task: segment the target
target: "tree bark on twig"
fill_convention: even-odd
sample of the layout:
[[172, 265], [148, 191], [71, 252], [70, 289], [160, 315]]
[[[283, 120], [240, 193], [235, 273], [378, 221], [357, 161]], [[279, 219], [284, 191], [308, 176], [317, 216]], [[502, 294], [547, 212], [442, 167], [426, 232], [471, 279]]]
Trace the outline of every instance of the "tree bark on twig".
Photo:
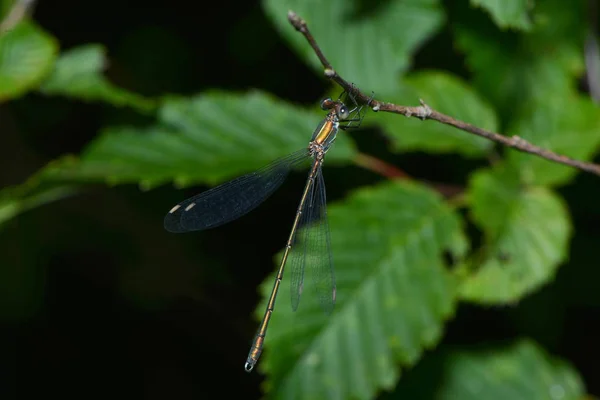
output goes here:
[[343, 87], [347, 92], [352, 94], [358, 103], [367, 104], [375, 111], [380, 111], [400, 114], [409, 117], [414, 116], [424, 120], [433, 120], [487, 139], [522, 152], [529, 153], [554, 162], [569, 166], [600, 176], [600, 165], [574, 159], [537, 146], [516, 135], [510, 137], [483, 129], [459, 120], [433, 109], [420, 99], [420, 106], [404, 106], [380, 101], [364, 93], [354, 85], [342, 78], [335, 70], [323, 53], [310, 31], [305, 21], [291, 10], [288, 14], [288, 20], [296, 30], [303, 34], [324, 67], [325, 76]]

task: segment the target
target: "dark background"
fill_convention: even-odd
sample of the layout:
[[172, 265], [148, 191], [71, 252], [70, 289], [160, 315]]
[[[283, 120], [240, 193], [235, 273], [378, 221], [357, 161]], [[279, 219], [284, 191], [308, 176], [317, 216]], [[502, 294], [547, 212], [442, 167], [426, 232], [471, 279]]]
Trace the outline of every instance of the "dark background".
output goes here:
[[[169, 186], [145, 192], [134, 186], [97, 187], [82, 194], [20, 215], [0, 230], [0, 278], [8, 292], [2, 297], [0, 330], [5, 348], [0, 357], [0, 398], [5, 399], [55, 395], [63, 397], [198, 398], [231, 395], [258, 398], [262, 379], [259, 373], [246, 374], [242, 367], [257, 324], [251, 315], [258, 300], [256, 287], [274, 268], [272, 257], [284, 245], [305, 176], [294, 173], [285, 185], [262, 207], [233, 223], [208, 232], [173, 236], [162, 229], [162, 217], [174, 204], [205, 187], [177, 191]], [[63, 49], [94, 42], [106, 45], [111, 62], [106, 74], [116, 84], [149, 96], [167, 93], [194, 94], [210, 88], [237, 90], [259, 88], [296, 103], [315, 104], [326, 92], [330, 85], [295, 56], [275, 31], [257, 1], [213, 2], [209, 5], [175, 0], [168, 3], [106, 0], [101, 2], [67, 1], [39, 1], [33, 18], [58, 39]], [[600, 323], [597, 250], [600, 237], [599, 178], [583, 174], [561, 190], [575, 222], [569, 263], [561, 266], [556, 281], [513, 307], [487, 309], [463, 304], [449, 326], [443, 345], [481, 343], [530, 336], [549, 351], [570, 361], [584, 377], [589, 392], [599, 395]], [[66, 153], [77, 153], [92, 140], [103, 125], [140, 121], [140, 116], [131, 111], [32, 94], [0, 107], [3, 132], [0, 138], [0, 186], [19, 184], [49, 161]], [[484, 162], [422, 153], [391, 156], [379, 131], [352, 132], [362, 152], [387, 160], [418, 178], [464, 186], [470, 172]], [[413, 68], [447, 69], [468, 79], [461, 54], [453, 50], [450, 28], [446, 27], [417, 53]], [[353, 188], [379, 181], [383, 178], [355, 167], [326, 168], [329, 202], [341, 199]], [[466, 1], [446, 1], [450, 19]]]

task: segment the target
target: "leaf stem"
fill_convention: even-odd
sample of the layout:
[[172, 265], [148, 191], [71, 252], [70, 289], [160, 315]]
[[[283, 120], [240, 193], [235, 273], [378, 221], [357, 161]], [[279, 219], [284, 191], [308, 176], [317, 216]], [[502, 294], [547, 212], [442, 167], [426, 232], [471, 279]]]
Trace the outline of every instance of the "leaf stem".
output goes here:
[[[409, 174], [393, 165], [375, 157], [363, 153], [359, 153], [353, 161], [355, 164], [363, 168], [371, 171], [389, 179], [396, 180], [416, 180], [412, 177]], [[442, 183], [423, 181], [424, 183], [440, 193], [445, 197], [458, 201], [458, 200], [465, 189], [459, 186]]]
[[355, 164], [389, 179], [398, 179], [413, 180], [407, 173], [400, 169], [375, 157], [363, 153], [359, 153], [354, 160]]

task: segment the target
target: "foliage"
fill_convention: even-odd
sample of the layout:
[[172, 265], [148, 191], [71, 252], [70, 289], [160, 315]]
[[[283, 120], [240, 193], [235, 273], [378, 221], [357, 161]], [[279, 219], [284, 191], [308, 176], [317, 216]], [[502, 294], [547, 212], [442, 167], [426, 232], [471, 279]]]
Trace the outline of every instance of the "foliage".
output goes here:
[[[442, 256], [445, 249], [459, 259], [467, 249], [458, 216], [433, 191], [414, 184], [395, 183], [358, 191], [341, 204], [331, 207], [330, 216], [333, 255], [335, 260], [339, 294], [335, 314], [327, 318], [317, 304], [307, 295], [297, 313], [283, 307], [273, 318], [269, 351], [264, 357], [264, 369], [273, 379], [275, 397], [320, 398], [370, 398], [382, 387], [392, 389], [399, 375], [397, 364], [412, 365], [418, 360], [424, 349], [433, 347], [441, 337], [443, 322], [454, 313], [457, 283], [444, 268]], [[271, 287], [269, 279], [263, 287], [263, 295], [267, 296]], [[281, 295], [285, 300], [290, 296], [285, 287]], [[331, 385], [338, 380], [345, 381], [347, 385]], [[295, 343], [292, 351], [288, 352], [289, 343]]]
[[35, 24], [28, 22], [22, 22], [17, 26], [3, 34], [0, 40], [0, 101], [20, 96], [30, 90], [36, 88], [48, 73], [54, 64], [58, 48], [56, 41]]
[[464, 266], [465, 279], [461, 291], [462, 297], [468, 300], [485, 303], [498, 304], [504, 302], [512, 303], [551, 279], [559, 266], [566, 256], [570, 229], [567, 211], [561, 200], [547, 188], [521, 185], [518, 173], [508, 167], [491, 170], [482, 170], [473, 175], [470, 186], [469, 201], [472, 207], [473, 221], [484, 231], [486, 241], [479, 250]]
[[[493, 131], [497, 131], [499, 127], [497, 117], [493, 108], [470, 87], [455, 76], [439, 71], [426, 71], [407, 75], [403, 82], [403, 89], [391, 95], [389, 101], [398, 104], [412, 104], [417, 99], [422, 99], [431, 107], [446, 114], [471, 123], [479, 127]], [[412, 151], [425, 151], [437, 153], [446, 153], [455, 152], [471, 157], [482, 157], [490, 151], [493, 143], [482, 138], [472, 135], [467, 135], [451, 127], [436, 123], [430, 123], [424, 124], [416, 118], [397, 118], [397, 116], [382, 113], [379, 118], [381, 126], [389, 133], [395, 151], [403, 152]]]
[[[328, 3], [326, 7], [316, 7], [309, 2], [294, 0], [265, 0], [265, 10], [276, 26], [309, 65], [320, 70], [320, 65], [312, 52], [283, 16], [291, 9], [307, 21], [314, 36], [319, 38], [320, 45], [331, 62], [343, 76], [351, 77], [352, 81], [360, 87], [367, 87], [380, 95], [394, 95], [398, 89], [396, 82], [399, 74], [407, 70], [410, 65], [410, 60], [416, 48], [441, 27], [444, 17], [440, 2], [436, 0], [418, 0], [379, 2], [376, 7], [366, 10], [361, 9], [360, 3], [349, 3], [343, 0], [335, 0]], [[365, 10], [368, 17], [360, 17]], [[336, 29], [330, 34], [334, 25]], [[349, 52], [344, 49], [354, 49]]]
[[[486, 346], [479, 346], [475, 349], [455, 348], [445, 348], [425, 360], [406, 380], [401, 382], [395, 393], [387, 398], [392, 399], [415, 398], [456, 399], [524, 399], [581, 399], [584, 394], [583, 384], [577, 374], [571, 367], [560, 360], [548, 356], [544, 350], [529, 340], [519, 340], [490, 348]], [[427, 382], [435, 374], [441, 374], [441, 385], [436, 388], [428, 387]], [[525, 375], [529, 379], [522, 379]]]
[[[339, 294], [334, 315], [325, 316], [307, 293], [295, 314], [286, 303], [290, 292], [284, 281], [258, 369], [266, 374], [265, 393], [274, 398], [318, 399], [375, 398], [381, 391], [391, 391], [394, 398], [403, 398], [403, 371], [418, 365], [425, 352], [444, 361], [444, 376], [435, 399], [499, 398], [580, 398], [586, 393], [581, 379], [570, 365], [545, 354], [539, 345], [524, 339], [506, 348], [498, 344], [478, 352], [455, 350], [448, 353], [436, 348], [444, 336], [445, 325], [464, 302], [493, 306], [516, 305], [554, 279], [559, 268], [568, 258], [572, 229], [569, 211], [557, 188], [573, 181], [578, 171], [508, 149], [499, 155], [491, 142], [434, 122], [370, 112], [365, 123], [388, 137], [389, 155], [410, 153], [451, 154], [484, 163], [487, 158], [500, 160], [472, 171], [462, 198], [446, 200], [431, 185], [418, 182], [393, 182], [359, 187], [330, 206], [329, 218]], [[318, 72], [321, 67], [311, 49], [285, 18], [289, 8], [305, 18], [320, 46], [341, 75], [385, 101], [415, 106], [420, 97], [437, 110], [486, 129], [522, 137], [535, 144], [578, 159], [592, 160], [600, 143], [600, 112], [587, 95], [576, 90], [583, 68], [583, 38], [587, 30], [582, 2], [567, 5], [562, 0], [528, 1], [473, 0], [458, 7], [457, 18], [449, 26], [446, 11], [439, 0], [395, 0], [379, 3], [365, 13], [361, 2], [333, 0], [318, 8], [314, 2], [263, 0], [264, 12], [301, 60]], [[146, 190], [170, 183], [182, 188], [194, 184], [217, 184], [305, 146], [307, 138], [324, 114], [316, 106], [306, 107], [293, 104], [264, 91], [209, 90], [196, 95], [165, 95], [152, 98], [119, 86], [104, 75], [110, 55], [100, 44], [87, 44], [58, 53], [57, 39], [27, 18], [0, 36], [0, 102], [15, 101], [27, 93], [123, 108], [140, 116], [139, 123], [107, 124], [79, 155], [64, 155], [50, 163], [21, 185], [0, 190], [0, 224], [7, 223], [24, 211], [83, 192], [92, 184], [136, 184]], [[465, 57], [470, 77], [434, 69], [410, 71], [416, 56], [446, 25], [451, 27], [451, 40]], [[350, 135], [340, 135], [327, 159], [327, 165], [346, 166], [357, 164], [358, 149]], [[260, 287], [266, 300], [273, 276]], [[257, 317], [263, 314], [265, 300], [255, 309]]]
[[153, 110], [153, 102], [137, 94], [126, 91], [110, 83], [102, 74], [106, 61], [105, 50], [99, 45], [86, 45], [63, 52], [60, 59], [55, 63], [53, 72], [43, 83], [40, 88], [41, 92], [48, 95], [60, 95], [69, 96], [77, 99], [103, 101], [115, 106], [127, 105], [135, 108], [142, 112]]
[[531, 26], [531, 22], [528, 13], [531, 3], [527, 0], [507, 0], [503, 1], [491, 0], [471, 0], [471, 4], [487, 10], [497, 25], [504, 28], [510, 27], [519, 29], [528, 30]]

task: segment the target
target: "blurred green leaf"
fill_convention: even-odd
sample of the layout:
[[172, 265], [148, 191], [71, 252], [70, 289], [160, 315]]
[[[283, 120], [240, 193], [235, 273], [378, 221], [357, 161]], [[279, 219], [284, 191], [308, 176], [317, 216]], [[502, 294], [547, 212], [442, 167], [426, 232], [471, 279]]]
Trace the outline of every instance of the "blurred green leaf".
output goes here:
[[[412, 382], [402, 382], [393, 394], [385, 397], [386, 400], [399, 399], [416, 399], [431, 398], [437, 400], [509, 400], [543, 400], [550, 399], [573, 400], [583, 400], [585, 388], [581, 378], [571, 366], [562, 360], [550, 356], [538, 345], [528, 339], [522, 339], [509, 345], [499, 346], [480, 346], [476, 349], [465, 350], [461, 349], [434, 353], [428, 357], [438, 360], [425, 360], [422, 370], [416, 372], [411, 378]], [[433, 375], [438, 379], [432, 382]], [[421, 369], [421, 364], [416, 369]]]
[[40, 88], [41, 92], [48, 95], [61, 95], [87, 101], [103, 101], [115, 106], [130, 106], [142, 112], [152, 111], [156, 106], [156, 102], [118, 87], [109, 82], [102, 74], [107, 62], [105, 49], [101, 45], [89, 44], [72, 49], [63, 53], [57, 61], [52, 73]]
[[[357, 191], [344, 202], [330, 207], [331, 242], [337, 285], [337, 301], [334, 313], [328, 316], [322, 311], [315, 296], [311, 296], [310, 277], [298, 310], [293, 313], [289, 304], [290, 295], [289, 280], [281, 286], [277, 311], [273, 315], [266, 341], [266, 350], [258, 366], [270, 377], [266, 388], [276, 398], [319, 399], [371, 398], [380, 390], [393, 388], [399, 376], [399, 365], [409, 366], [415, 364], [425, 349], [434, 347], [442, 335], [444, 321], [454, 313], [456, 283], [444, 268], [442, 254], [446, 249], [460, 259], [467, 246], [459, 218], [437, 194], [421, 186], [403, 182], [395, 182]], [[271, 289], [274, 276], [264, 282], [261, 291], [266, 299]], [[265, 300], [257, 309], [257, 315], [263, 315], [265, 304]]]
[[529, 9], [533, 7], [533, 0], [470, 0], [471, 4], [487, 10], [497, 25], [503, 28], [515, 28], [524, 30], [528, 30], [531, 26], [531, 22], [527, 13]]
[[76, 192], [76, 188], [63, 185], [49, 187], [35, 190], [29, 189], [32, 187], [31, 180], [22, 185], [4, 189], [0, 191], [0, 226], [10, 219], [25, 211], [69, 196]]
[[[516, 135], [538, 146], [579, 160], [586, 161], [590, 160], [597, 150], [600, 143], [600, 109], [587, 97], [573, 95], [559, 98], [551, 97], [533, 106], [525, 107], [509, 131], [510, 136]], [[538, 185], [556, 185], [565, 184], [579, 171], [575, 168], [562, 165], [528, 154], [507, 149], [509, 163], [519, 171], [526, 183]]]
[[323, 69], [313, 51], [304, 37], [291, 26], [286, 17], [288, 11], [292, 10], [305, 20], [314, 37], [333, 66], [341, 75], [350, 80], [366, 91], [375, 91], [378, 96], [393, 94], [398, 90], [398, 76], [410, 66], [411, 58], [416, 49], [440, 29], [444, 20], [444, 14], [439, 0], [401, 0], [381, 1], [376, 3], [342, 0], [330, 0], [324, 3], [295, 0], [265, 0], [263, 4], [266, 12], [284, 37], [289, 41], [305, 61], [321, 73]]
[[520, 183], [518, 172], [506, 167], [476, 172], [471, 181], [468, 194], [474, 222], [482, 229], [485, 235], [485, 242], [479, 253], [467, 263], [470, 274], [464, 281], [461, 287], [461, 295], [463, 299], [477, 303], [496, 304], [515, 302], [552, 279], [558, 267], [566, 258], [571, 230], [568, 212], [562, 200], [557, 195], [542, 187], [526, 187]]
[[55, 39], [33, 23], [28, 21], [22, 21], [12, 29], [0, 35], [0, 102], [8, 99], [17, 97], [36, 87], [45, 76], [50, 72], [58, 51], [58, 45]]
[[473, 72], [474, 86], [499, 108], [503, 117], [510, 118], [519, 107], [530, 102], [541, 103], [552, 97], [559, 97], [571, 92], [576, 83], [576, 79], [584, 70], [582, 47], [586, 29], [583, 2], [576, 2], [565, 8], [563, 0], [548, 0], [543, 2], [538, 2], [533, 11], [534, 26], [530, 32], [521, 34], [503, 33], [483, 21], [468, 19], [468, 22], [456, 22], [455, 27], [457, 46], [466, 53], [467, 64]]
[[[139, 183], [147, 189], [173, 180], [180, 186], [201, 182], [213, 184], [260, 167], [278, 157], [283, 156], [307, 146], [313, 131], [324, 116], [323, 112], [308, 111], [293, 107], [265, 94], [257, 92], [241, 95], [217, 92], [190, 98], [173, 98], [165, 100], [159, 111], [159, 124], [145, 128], [129, 127], [109, 128], [85, 150], [80, 160], [66, 161], [48, 169], [45, 177], [80, 181], [118, 183]], [[340, 134], [327, 158], [326, 164], [343, 161], [348, 162], [354, 154], [354, 148], [346, 135]]]
[[12, 9], [13, 5], [15, 2], [15, 0], [0, 0], [0, 22], [2, 22], [4, 18], [8, 15], [9, 11]]
[[447, 369], [448, 375], [440, 392], [439, 399], [459, 399], [464, 400], [485, 398], [490, 399], [532, 400], [537, 399], [580, 399], [585, 393], [584, 385], [577, 373], [567, 364], [559, 360], [551, 359], [539, 346], [528, 340], [523, 340], [505, 349], [489, 352], [456, 352], [448, 361]]
[[[494, 110], [485, 100], [481, 98], [464, 82], [458, 78], [444, 72], [432, 71], [413, 73], [405, 79], [405, 90], [399, 95], [393, 96], [387, 101], [405, 105], [419, 105], [418, 100], [422, 99], [430, 106], [438, 111], [485, 129], [493, 131], [498, 131], [498, 122]], [[433, 121], [423, 121], [417, 118], [407, 118], [396, 114], [384, 113], [378, 113], [377, 120], [394, 140], [393, 144], [396, 151], [426, 151], [440, 153], [455, 152], [468, 156], [481, 156], [492, 147], [492, 142], [449, 126]]]

